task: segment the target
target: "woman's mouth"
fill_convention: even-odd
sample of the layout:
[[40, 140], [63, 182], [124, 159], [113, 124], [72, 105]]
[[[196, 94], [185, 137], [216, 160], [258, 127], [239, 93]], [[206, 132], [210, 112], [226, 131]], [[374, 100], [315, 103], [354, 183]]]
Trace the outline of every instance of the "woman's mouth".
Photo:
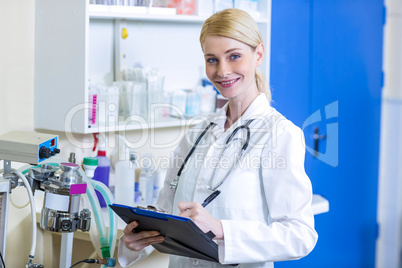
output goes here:
[[217, 83], [223, 87], [229, 87], [234, 86], [232, 85], [236, 83], [234, 82], [236, 82], [241, 78], [236, 78], [234, 79], [222, 81], [216, 81]]

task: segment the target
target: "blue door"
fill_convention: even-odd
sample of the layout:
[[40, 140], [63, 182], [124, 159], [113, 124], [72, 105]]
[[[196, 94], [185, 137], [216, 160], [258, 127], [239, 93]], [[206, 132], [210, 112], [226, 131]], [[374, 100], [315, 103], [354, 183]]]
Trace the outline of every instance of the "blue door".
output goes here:
[[314, 216], [319, 239], [316, 247], [311, 254], [300, 260], [275, 263], [275, 267], [338, 267], [375, 267], [375, 243], [377, 232], [376, 216], [380, 121], [380, 102], [382, 83], [382, 54], [383, 20], [384, 13], [382, 0], [273, 0], [272, 7], [271, 64], [271, 85], [273, 96], [273, 106], [304, 130], [306, 141], [306, 171], [312, 182], [314, 193], [323, 195], [330, 202], [330, 212]]

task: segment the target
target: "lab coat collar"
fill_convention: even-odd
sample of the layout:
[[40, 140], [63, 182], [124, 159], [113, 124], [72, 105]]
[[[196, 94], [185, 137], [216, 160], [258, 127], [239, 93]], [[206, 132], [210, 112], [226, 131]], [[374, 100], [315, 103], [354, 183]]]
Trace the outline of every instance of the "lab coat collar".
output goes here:
[[[245, 125], [247, 121], [251, 119], [256, 119], [262, 116], [266, 116], [275, 109], [270, 106], [270, 104], [264, 93], [260, 93], [254, 100], [247, 109], [244, 113], [227, 131], [229, 134], [235, 128], [241, 125]], [[226, 103], [216, 114], [211, 121], [216, 124], [212, 131], [217, 138], [225, 133], [224, 128], [225, 123], [227, 118], [226, 114], [228, 107], [228, 103]]]

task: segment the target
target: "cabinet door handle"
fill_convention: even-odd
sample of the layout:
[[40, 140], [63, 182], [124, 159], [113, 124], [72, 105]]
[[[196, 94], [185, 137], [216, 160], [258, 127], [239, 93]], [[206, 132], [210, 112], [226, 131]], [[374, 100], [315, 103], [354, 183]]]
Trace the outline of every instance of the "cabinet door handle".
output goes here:
[[314, 156], [317, 157], [318, 157], [319, 143], [319, 141], [327, 138], [327, 135], [325, 134], [320, 135], [318, 126], [314, 128], [314, 133], [313, 137], [314, 141]]

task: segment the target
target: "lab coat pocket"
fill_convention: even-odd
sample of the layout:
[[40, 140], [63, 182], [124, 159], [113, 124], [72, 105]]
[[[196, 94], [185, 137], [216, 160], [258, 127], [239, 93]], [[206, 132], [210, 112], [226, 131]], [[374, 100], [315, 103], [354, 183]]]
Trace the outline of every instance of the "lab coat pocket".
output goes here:
[[235, 168], [231, 173], [227, 180], [221, 187], [221, 197], [217, 199], [216, 207], [219, 209], [225, 209], [231, 211], [238, 211], [235, 213], [242, 213], [243, 210], [249, 211], [254, 210], [260, 207], [261, 191], [259, 176], [257, 170], [253, 169], [239, 168]]

